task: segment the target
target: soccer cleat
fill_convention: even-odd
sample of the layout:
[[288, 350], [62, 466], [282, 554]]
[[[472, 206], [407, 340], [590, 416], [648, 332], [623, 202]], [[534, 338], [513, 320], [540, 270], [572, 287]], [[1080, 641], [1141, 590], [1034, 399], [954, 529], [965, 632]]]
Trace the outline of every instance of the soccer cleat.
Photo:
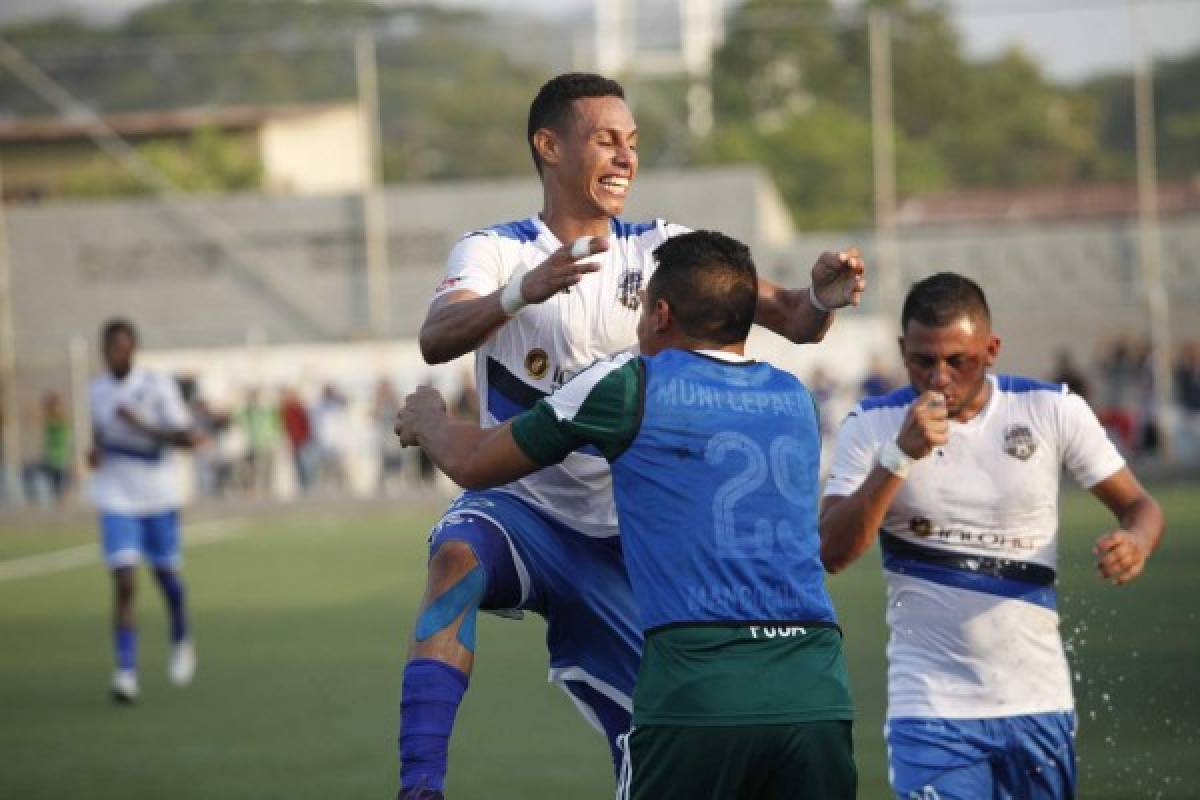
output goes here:
[[173, 645], [168, 664], [168, 677], [175, 686], [186, 686], [192, 681], [196, 668], [196, 661], [195, 650], [191, 640], [185, 639]]
[[135, 702], [139, 693], [138, 679], [136, 671], [131, 669], [119, 669], [114, 672], [111, 685], [111, 693], [114, 701], [121, 704], [131, 704]]

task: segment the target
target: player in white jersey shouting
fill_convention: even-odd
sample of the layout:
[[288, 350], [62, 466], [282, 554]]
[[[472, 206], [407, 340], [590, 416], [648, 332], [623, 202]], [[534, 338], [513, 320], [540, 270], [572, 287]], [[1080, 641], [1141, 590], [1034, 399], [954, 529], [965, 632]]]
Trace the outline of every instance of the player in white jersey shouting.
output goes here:
[[1063, 466], [1113, 512], [1118, 528], [1098, 538], [1095, 549], [1099, 574], [1118, 585], [1139, 577], [1162, 535], [1164, 520], [1158, 504], [1139, 484], [1084, 401], [1061, 385], [989, 373], [1000, 349], [983, 292], [973, 281], [952, 273], [938, 273], [912, 286], [903, 306], [901, 350], [912, 386], [863, 402], [842, 423], [821, 512], [822, 559], [830, 572], [842, 570], [880, 536], [888, 595], [888, 706], [886, 731], [892, 785], [899, 799], [1062, 798], [1075, 796], [1074, 703], [1068, 668], [1058, 629], [1055, 583], [1059, 480]]
[[138, 696], [134, 610], [135, 568], [144, 556], [149, 561], [168, 608], [172, 649], [168, 669], [170, 679], [177, 685], [189, 684], [195, 671], [195, 653], [189, 636], [183, 586], [180, 575], [179, 509], [182, 501], [178, 473], [169, 456], [169, 447], [190, 447], [194, 441], [189, 413], [176, 382], [168, 376], [134, 367], [133, 361], [138, 334], [129, 321], [115, 318], [102, 329], [102, 350], [107, 372], [91, 381], [90, 402], [94, 441], [89, 460], [95, 469], [91, 494], [99, 512], [102, 543], [106, 562], [113, 575], [115, 591], [113, 631], [117, 665], [112, 684], [114, 700], [132, 703]]
[[[640, 292], [654, 268], [653, 250], [666, 239], [688, 229], [659, 220], [635, 225], [618, 219], [637, 171], [637, 129], [619, 84], [597, 75], [567, 73], [543, 85], [531, 106], [526, 134], [543, 187], [543, 208], [538, 215], [467, 234], [455, 247], [420, 334], [421, 351], [430, 363], [442, 362], [475, 350], [482, 425], [492, 427], [517, 415], [598, 359], [635, 347]], [[616, 759], [616, 738], [629, 727], [632, 690], [641, 653], [640, 628], [620, 549], [608, 467], [600, 453], [585, 447], [552, 466], [499, 490], [466, 493], [454, 503], [431, 534], [429, 574], [404, 680], [399, 744], [402, 798], [438, 798], [443, 792], [449, 735], [474, 661], [476, 610], [531, 610], [546, 617], [551, 679], [563, 686], [588, 720], [605, 734]], [[862, 261], [852, 252], [823, 254], [812, 269], [813, 287], [789, 292], [761, 280], [755, 321], [797, 342], [819, 341], [831, 322], [830, 309], [859, 302], [864, 285]]]

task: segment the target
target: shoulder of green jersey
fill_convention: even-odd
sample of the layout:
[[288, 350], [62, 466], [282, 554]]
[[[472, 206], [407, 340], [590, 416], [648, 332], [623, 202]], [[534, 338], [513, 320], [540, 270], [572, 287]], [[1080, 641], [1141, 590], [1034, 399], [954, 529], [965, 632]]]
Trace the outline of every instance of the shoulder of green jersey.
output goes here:
[[573, 420], [599, 383], [628, 364], [636, 355], [628, 351], [596, 362], [557, 390], [545, 400], [559, 420]]

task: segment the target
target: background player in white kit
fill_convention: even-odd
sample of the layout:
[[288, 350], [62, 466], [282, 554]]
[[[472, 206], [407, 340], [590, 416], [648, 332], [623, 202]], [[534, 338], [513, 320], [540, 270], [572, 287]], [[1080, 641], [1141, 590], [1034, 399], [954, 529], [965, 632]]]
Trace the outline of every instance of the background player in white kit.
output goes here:
[[91, 492], [99, 514], [104, 558], [113, 575], [115, 594], [113, 633], [117, 665], [112, 684], [113, 698], [120, 702], [132, 702], [138, 696], [137, 651], [134, 605], [135, 568], [144, 557], [150, 562], [169, 611], [172, 648], [168, 668], [169, 678], [177, 685], [187, 685], [195, 673], [195, 654], [188, 630], [183, 584], [180, 578], [179, 510], [182, 500], [178, 471], [169, 456], [170, 446], [189, 447], [194, 443], [190, 416], [176, 382], [170, 377], [133, 367], [137, 335], [132, 323], [116, 318], [102, 328], [102, 351], [107, 371], [92, 381], [89, 394], [94, 440], [89, 460], [95, 469]]
[[[475, 350], [482, 425], [493, 426], [514, 417], [597, 360], [635, 347], [640, 292], [654, 267], [653, 250], [669, 237], [688, 229], [659, 220], [634, 225], [618, 219], [637, 171], [637, 129], [619, 84], [597, 75], [567, 74], [548, 81], [531, 104], [526, 136], [543, 186], [543, 211], [526, 219], [470, 233], [450, 253], [447, 279], [438, 287], [419, 339], [428, 362], [436, 364]], [[438, 798], [444, 786], [448, 741], [474, 660], [476, 609], [531, 609], [547, 618], [551, 679], [563, 686], [586, 717], [605, 734], [616, 760], [616, 738], [629, 727], [632, 689], [641, 652], [641, 634], [619, 544], [608, 467], [600, 453], [585, 447], [562, 462], [501, 489], [463, 494], [431, 534], [429, 574], [404, 679], [400, 734], [401, 798]], [[830, 309], [858, 302], [864, 287], [862, 261], [852, 252], [823, 254], [813, 268], [813, 288], [789, 292], [761, 280], [755, 321], [797, 342], [819, 341], [831, 323]], [[592, 239], [573, 255], [571, 246], [584, 236]]]
[[1137, 578], [1161, 537], [1164, 524], [1159, 505], [1139, 484], [1084, 401], [1061, 386], [1017, 377], [988, 375], [1000, 349], [982, 289], [965, 277], [941, 272], [914, 285], [903, 304], [900, 346], [912, 386], [860, 403], [841, 425], [821, 512], [822, 558], [831, 573], [843, 569], [880, 536], [888, 593], [888, 707], [886, 733], [892, 784], [899, 799], [1070, 798], [1075, 792], [1074, 715], [1070, 677], [1058, 629], [1055, 588], [1057, 505], [1062, 466], [1111, 510], [1119, 525], [1095, 545], [1099, 575], [1119, 585]]

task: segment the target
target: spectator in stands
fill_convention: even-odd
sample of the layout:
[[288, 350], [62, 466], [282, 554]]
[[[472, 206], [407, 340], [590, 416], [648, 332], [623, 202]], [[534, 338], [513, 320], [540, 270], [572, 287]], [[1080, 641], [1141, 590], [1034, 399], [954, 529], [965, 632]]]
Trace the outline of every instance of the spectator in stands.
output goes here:
[[276, 408], [264, 402], [260, 389], [254, 388], [248, 392], [246, 405], [238, 415], [238, 421], [245, 432], [247, 447], [245, 460], [246, 468], [247, 488], [254, 497], [270, 497], [274, 484], [274, 455], [280, 440], [280, 425]]
[[393, 476], [403, 476], [408, 459], [408, 454], [393, 431], [397, 415], [403, 406], [400, 396], [392, 382], [386, 378], [382, 378], [377, 382], [372, 412], [379, 446], [380, 462], [379, 477], [377, 488], [378, 494], [386, 494]]
[[232, 467], [224, 464], [218, 446], [218, 440], [222, 433], [228, 429], [231, 423], [231, 415], [214, 409], [200, 391], [196, 377], [184, 375], [177, 378], [181, 393], [192, 417], [195, 440], [192, 450], [197, 492], [202, 497], [215, 497], [232, 478]]
[[1195, 341], [1188, 341], [1181, 346], [1174, 367], [1174, 377], [1177, 402], [1184, 410], [1193, 414], [1200, 413], [1200, 344]]
[[1131, 453], [1136, 443], [1136, 427], [1134, 415], [1136, 386], [1139, 375], [1132, 343], [1125, 337], [1118, 337], [1103, 346], [1098, 363], [1101, 384], [1098, 417], [1105, 428], [1125, 453]]
[[835, 399], [839, 389], [837, 381], [822, 366], [817, 365], [813, 369], [808, 379], [805, 383], [818, 408], [821, 433], [823, 437], [833, 433], [835, 424], [838, 420], [833, 419], [829, 409], [830, 403]]
[[1089, 383], [1083, 372], [1075, 364], [1069, 349], [1060, 349], [1056, 355], [1055, 367], [1051, 376], [1051, 382], [1065, 384], [1071, 392], [1078, 395], [1091, 406], [1092, 400]]
[[895, 387], [895, 383], [885, 365], [883, 359], [877, 352], [871, 355], [867, 372], [860, 386], [861, 393], [865, 397], [880, 396], [888, 393]]
[[313, 482], [319, 458], [308, 411], [298, 393], [290, 387], [282, 389], [279, 410], [279, 415], [282, 427], [290, 449], [298, 490], [302, 493], [307, 492]]
[[332, 488], [340, 491], [346, 489], [346, 450], [351, 428], [347, 400], [333, 384], [325, 384], [319, 401], [312, 411], [312, 424], [319, 453], [319, 485], [324, 488]]
[[28, 498], [33, 499], [47, 497], [57, 505], [61, 505], [70, 482], [72, 463], [72, 448], [71, 431], [62, 398], [57, 392], [51, 391], [43, 395], [41, 407], [42, 443], [41, 458], [25, 468], [25, 490]]

